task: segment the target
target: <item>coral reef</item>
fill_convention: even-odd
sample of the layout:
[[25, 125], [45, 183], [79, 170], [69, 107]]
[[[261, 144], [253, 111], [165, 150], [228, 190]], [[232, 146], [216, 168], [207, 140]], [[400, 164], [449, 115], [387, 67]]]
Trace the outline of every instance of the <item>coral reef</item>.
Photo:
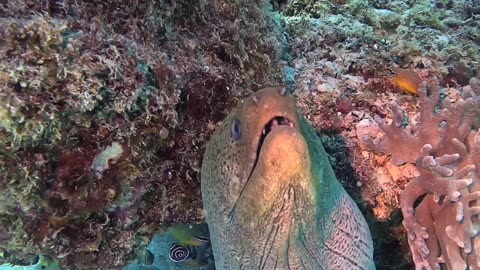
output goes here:
[[256, 86], [282, 83], [283, 75], [278, 53], [282, 48], [280, 32], [265, 1], [238, 1], [227, 5], [220, 1], [200, 1], [194, 4], [189, 1], [37, 1], [22, 0], [0, 2], [0, 184], [3, 188], [0, 197], [0, 260], [18, 264], [33, 264], [39, 253], [60, 259], [62, 269], [119, 269], [135, 257], [135, 250], [149, 243], [153, 231], [158, 227], [177, 222], [199, 222], [203, 220], [201, 205], [199, 170], [204, 147], [215, 126], [225, 115], [237, 98], [249, 94]]
[[369, 137], [364, 138], [367, 148], [391, 155], [392, 161], [398, 165], [405, 162], [414, 163], [419, 172], [418, 176], [411, 180], [402, 192], [401, 207], [404, 218], [403, 224], [407, 231], [410, 248], [417, 269], [445, 269], [440, 266], [444, 265], [449, 269], [474, 269], [480, 269], [480, 239], [478, 235], [480, 231], [479, 207], [480, 203], [480, 154], [480, 132], [479, 128], [480, 110], [480, 82], [473, 77], [469, 86], [456, 96], [456, 100], [449, 97], [440, 98], [440, 88], [437, 81], [433, 81], [428, 88], [424, 82], [418, 90], [420, 112], [418, 118], [411, 122], [400, 107], [396, 103], [392, 104], [393, 122], [387, 125], [379, 116], [375, 120], [383, 135], [380, 140], [373, 140]]
[[[82, 269], [89, 268], [118, 269], [134, 258], [135, 251], [149, 242], [156, 227], [178, 222], [201, 222], [204, 218], [201, 208], [199, 170], [205, 145], [216, 126], [226, 115], [236, 100], [265, 85], [286, 84], [309, 123], [326, 134], [323, 138], [338, 178], [357, 202], [370, 208], [363, 209], [374, 232], [376, 266], [385, 269], [411, 269], [407, 258], [389, 258], [383, 251], [407, 247], [407, 239], [399, 224], [400, 193], [411, 179], [424, 175], [427, 171], [408, 162], [397, 166], [405, 158], [397, 152], [395, 160], [377, 152], [365, 150], [365, 146], [372, 143], [362, 140], [362, 133], [375, 137], [380, 130], [371, 119], [373, 114], [389, 120], [391, 114], [385, 104], [396, 101], [394, 125], [382, 124], [384, 128], [393, 130], [402, 140], [412, 139], [421, 150], [423, 140], [436, 139], [417, 129], [408, 135], [404, 129], [415, 121], [417, 96], [406, 94], [392, 82], [388, 69], [396, 67], [411, 70], [423, 80], [438, 76], [442, 87], [437, 95], [442, 99], [446, 94], [455, 101], [463, 98], [452, 86], [468, 86], [471, 77], [480, 77], [480, 11], [477, 0], [456, 1], [446, 0], [391, 1], [369, 0], [273, 0], [271, 5], [279, 11], [272, 14], [269, 1], [168, 1], [164, 0], [106, 1], [60, 1], [0, 0], [0, 187], [0, 262], [35, 264], [38, 253], [61, 258], [62, 269]], [[408, 150], [415, 157], [439, 157], [435, 152], [422, 154]], [[399, 121], [400, 110], [407, 119], [412, 122]], [[420, 106], [421, 114], [427, 113], [426, 106]], [[435, 104], [433, 98], [421, 99]], [[451, 168], [456, 164], [443, 164]]]

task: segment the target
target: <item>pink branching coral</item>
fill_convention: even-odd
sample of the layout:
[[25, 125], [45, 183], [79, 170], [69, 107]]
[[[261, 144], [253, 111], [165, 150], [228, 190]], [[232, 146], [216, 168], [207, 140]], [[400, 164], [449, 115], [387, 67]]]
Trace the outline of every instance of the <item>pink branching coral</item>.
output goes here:
[[403, 110], [396, 104], [392, 105], [393, 119], [392, 124], [387, 124], [377, 116], [376, 122], [385, 135], [379, 140], [365, 139], [368, 148], [390, 154], [394, 163], [415, 162], [420, 175], [409, 182], [401, 196], [401, 207], [404, 218], [403, 224], [407, 232], [411, 252], [417, 269], [480, 269], [480, 131], [479, 127], [480, 105], [480, 82], [476, 79], [471, 79], [469, 87], [464, 88], [461, 99], [455, 102], [447, 98], [441, 100], [439, 83], [435, 81], [428, 86], [425, 81], [418, 90], [420, 114], [415, 124], [406, 124]]

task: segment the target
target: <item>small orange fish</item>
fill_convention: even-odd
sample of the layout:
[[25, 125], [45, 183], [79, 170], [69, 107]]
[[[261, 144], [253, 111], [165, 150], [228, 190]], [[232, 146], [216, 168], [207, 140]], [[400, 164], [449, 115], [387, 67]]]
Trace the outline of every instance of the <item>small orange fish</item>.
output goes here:
[[406, 91], [413, 94], [416, 94], [420, 84], [421, 84], [422, 80], [418, 75], [418, 74], [410, 70], [395, 67], [391, 69], [388, 70], [393, 74], [392, 80], [394, 84]]

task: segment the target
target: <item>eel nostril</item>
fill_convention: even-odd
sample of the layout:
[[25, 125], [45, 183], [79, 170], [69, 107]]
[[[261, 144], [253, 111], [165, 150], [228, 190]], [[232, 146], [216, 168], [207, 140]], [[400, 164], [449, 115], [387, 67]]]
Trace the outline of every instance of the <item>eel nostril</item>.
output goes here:
[[252, 99], [255, 103], [256, 105], [260, 105], [261, 103], [261, 101], [259, 97], [257, 96], [253, 96]]
[[285, 96], [286, 92], [286, 88], [285, 87], [281, 87], [278, 92], [279, 92], [280, 95]]

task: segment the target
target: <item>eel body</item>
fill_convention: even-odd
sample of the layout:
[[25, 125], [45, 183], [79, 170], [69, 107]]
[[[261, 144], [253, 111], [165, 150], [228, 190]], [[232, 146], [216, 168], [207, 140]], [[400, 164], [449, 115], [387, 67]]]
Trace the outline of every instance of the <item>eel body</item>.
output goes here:
[[201, 170], [201, 181], [202, 195], [215, 261], [216, 269], [336, 269], [341, 270], [374, 269], [372, 240], [366, 221], [354, 202], [336, 179], [323, 146], [314, 130], [298, 113], [292, 97], [286, 95], [284, 87], [262, 89], [240, 103], [216, 130], [207, 146]]

